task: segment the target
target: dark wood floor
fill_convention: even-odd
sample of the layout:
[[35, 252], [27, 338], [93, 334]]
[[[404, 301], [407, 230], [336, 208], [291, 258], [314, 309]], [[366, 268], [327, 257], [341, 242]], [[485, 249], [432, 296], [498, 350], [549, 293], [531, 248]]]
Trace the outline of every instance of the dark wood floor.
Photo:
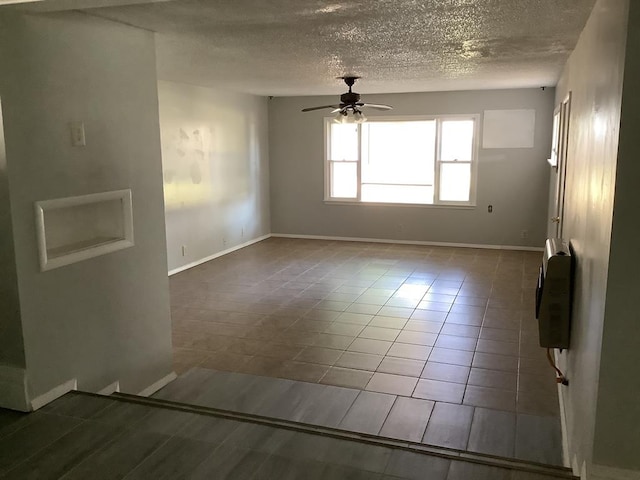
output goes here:
[[555, 378], [537, 341], [537, 323], [534, 317], [534, 289], [541, 252], [489, 250], [272, 238], [171, 277], [171, 286], [175, 367], [179, 373], [194, 367], [262, 375], [351, 388], [418, 399], [541, 416], [559, 417]]

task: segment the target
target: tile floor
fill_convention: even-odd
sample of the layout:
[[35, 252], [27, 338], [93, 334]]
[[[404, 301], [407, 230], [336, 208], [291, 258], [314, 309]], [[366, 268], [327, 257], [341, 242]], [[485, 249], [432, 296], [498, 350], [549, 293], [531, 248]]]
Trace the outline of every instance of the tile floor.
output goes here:
[[228, 411], [358, 433], [468, 452], [492, 455], [548, 465], [563, 466], [560, 421], [558, 417], [535, 415], [427, 400], [349, 388], [233, 372], [223, 372], [195, 367], [153, 395], [154, 399]]
[[64, 480], [151, 479], [230, 479], [381, 480], [416, 480], [426, 478], [434, 480], [550, 480], [567, 476], [543, 475], [450, 459], [387, 447], [186, 412], [125, 402], [112, 398], [70, 393], [34, 413], [28, 415], [0, 409], [0, 476], [5, 479], [25, 480], [60, 479]]
[[272, 238], [170, 277], [175, 368], [179, 373], [195, 367], [263, 375], [345, 387], [428, 400], [529, 414], [555, 416], [559, 415], [555, 376], [546, 362], [544, 350], [537, 345], [537, 323], [534, 316], [534, 289], [541, 256], [539, 252], [509, 251]]

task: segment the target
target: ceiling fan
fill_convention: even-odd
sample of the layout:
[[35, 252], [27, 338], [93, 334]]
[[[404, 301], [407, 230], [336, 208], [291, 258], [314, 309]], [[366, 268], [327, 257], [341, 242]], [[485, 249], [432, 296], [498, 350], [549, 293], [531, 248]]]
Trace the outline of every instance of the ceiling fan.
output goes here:
[[340, 123], [348, 123], [352, 121], [359, 123], [366, 121], [366, 119], [362, 112], [361, 108], [371, 108], [379, 110], [391, 110], [392, 106], [381, 104], [374, 104], [364, 103], [360, 101], [360, 94], [352, 91], [352, 87], [360, 77], [356, 76], [344, 76], [338, 78], [342, 79], [349, 88], [348, 92], [344, 93], [340, 96], [340, 103], [335, 105], [329, 105], [305, 108], [301, 112], [306, 112], [331, 108], [333, 113], [336, 113], [336, 121]]

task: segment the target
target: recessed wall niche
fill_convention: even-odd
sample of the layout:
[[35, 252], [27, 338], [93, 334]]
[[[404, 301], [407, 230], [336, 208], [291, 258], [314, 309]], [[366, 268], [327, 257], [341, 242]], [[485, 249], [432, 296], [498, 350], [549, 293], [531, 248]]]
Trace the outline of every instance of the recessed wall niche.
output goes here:
[[41, 272], [130, 247], [134, 246], [131, 189], [78, 196], [35, 202], [36, 224]]

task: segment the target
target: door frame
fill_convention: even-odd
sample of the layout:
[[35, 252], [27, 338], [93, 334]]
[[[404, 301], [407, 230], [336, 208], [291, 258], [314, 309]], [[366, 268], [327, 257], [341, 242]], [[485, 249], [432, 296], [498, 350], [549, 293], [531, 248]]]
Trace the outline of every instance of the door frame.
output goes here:
[[[550, 220], [555, 224], [555, 236], [558, 238], [563, 238], [565, 203], [565, 197], [566, 177], [568, 158], [568, 146], [570, 122], [571, 104], [571, 99], [572, 95], [570, 91], [554, 112], [554, 144], [552, 147], [557, 156], [556, 173], [556, 181], [554, 201], [554, 208], [551, 210], [553, 215]], [[558, 119], [557, 127], [555, 123], [556, 115]]]

